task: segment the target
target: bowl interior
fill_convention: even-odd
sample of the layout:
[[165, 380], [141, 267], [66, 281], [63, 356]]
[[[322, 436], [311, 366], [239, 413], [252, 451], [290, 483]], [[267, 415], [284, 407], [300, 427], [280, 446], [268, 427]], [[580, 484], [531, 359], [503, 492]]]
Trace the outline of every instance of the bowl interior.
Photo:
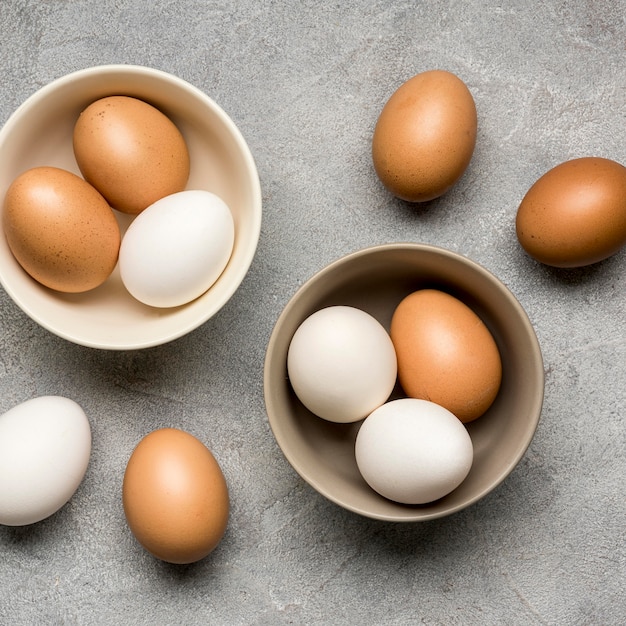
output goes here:
[[[278, 443], [287, 459], [304, 480], [329, 499], [350, 510], [372, 518], [396, 521], [414, 521], [435, 518], [455, 512], [478, 500], [494, 488], [511, 472], [526, 450], [536, 430], [543, 399], [543, 363], [537, 338], [525, 312], [507, 288], [484, 268], [457, 254], [435, 247], [417, 244], [391, 244], [356, 252], [335, 262], [318, 273], [300, 288], [279, 317], [268, 344], [264, 376], [265, 398], [270, 425]], [[354, 455], [354, 443], [361, 422], [345, 425], [328, 422], [310, 413], [295, 396], [287, 376], [287, 352], [292, 337], [299, 325], [312, 313], [326, 306], [343, 304], [357, 307], [370, 313], [388, 329], [394, 309], [405, 295], [425, 287], [444, 290], [466, 303], [481, 317], [492, 333], [500, 350], [503, 366], [502, 385], [496, 400], [485, 414], [467, 426], [474, 448], [474, 464], [465, 481], [453, 492], [436, 502], [417, 506], [398, 504], [379, 496], [361, 478]], [[391, 398], [405, 397], [397, 384]]]
[[[129, 95], [146, 101], [160, 109], [179, 127], [189, 147], [191, 167], [187, 188], [212, 191], [224, 199], [233, 213], [236, 232], [233, 253], [228, 265], [216, 283], [203, 295], [191, 303], [170, 309], [153, 308], [136, 301], [124, 288], [117, 269], [102, 286], [82, 294], [62, 294], [43, 287], [30, 278], [13, 258], [4, 237], [0, 237], [0, 279], [5, 289], [16, 303], [37, 322], [59, 336], [83, 345], [107, 349], [134, 349], [160, 344], [183, 335], [197, 327], [219, 310], [239, 286], [251, 263], [259, 239], [261, 218], [261, 195], [258, 174], [248, 146], [232, 121], [221, 108], [202, 92], [184, 81], [161, 71], [135, 66], [102, 66], [79, 71], [54, 81], [34, 94], [14, 112], [0, 132], [0, 199], [17, 175], [31, 167], [47, 165], [63, 168], [80, 175], [73, 153], [72, 140], [73, 127], [80, 112], [93, 101], [109, 95]], [[133, 218], [116, 212], [123, 232]]]

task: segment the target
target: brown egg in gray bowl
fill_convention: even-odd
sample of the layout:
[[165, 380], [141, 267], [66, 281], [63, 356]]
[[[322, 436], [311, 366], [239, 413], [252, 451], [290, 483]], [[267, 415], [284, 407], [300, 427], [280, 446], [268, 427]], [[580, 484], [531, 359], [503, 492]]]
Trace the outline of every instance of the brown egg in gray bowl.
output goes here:
[[[291, 298], [278, 318], [268, 344], [264, 368], [264, 394], [269, 424], [282, 453], [301, 478], [326, 498], [350, 511], [370, 518], [397, 522], [424, 521], [449, 515], [476, 503], [503, 482], [523, 457], [534, 436], [541, 414], [544, 389], [544, 370], [540, 346], [529, 318], [517, 299], [501, 281], [481, 265], [457, 253], [435, 246], [416, 243], [392, 243], [359, 250], [335, 261], [312, 276]], [[441, 498], [421, 504], [404, 504], [379, 494], [363, 478], [355, 454], [355, 441], [366, 418], [348, 423], [338, 423], [323, 419], [311, 412], [297, 396], [289, 379], [288, 356], [291, 340], [301, 325], [317, 311], [334, 306], [354, 307], [370, 315], [389, 331], [394, 311], [406, 296], [422, 289], [432, 289], [444, 292], [459, 300], [480, 318], [494, 339], [501, 358], [502, 369], [500, 386], [493, 402], [481, 416], [463, 425], [471, 439], [473, 454], [471, 468], [460, 484]], [[398, 382], [385, 404], [407, 396]]]

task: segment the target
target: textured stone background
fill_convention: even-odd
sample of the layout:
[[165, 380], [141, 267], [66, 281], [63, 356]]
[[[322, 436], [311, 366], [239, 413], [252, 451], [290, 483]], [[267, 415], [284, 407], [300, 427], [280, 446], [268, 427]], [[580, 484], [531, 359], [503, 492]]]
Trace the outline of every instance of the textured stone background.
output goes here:
[[[624, 528], [626, 512], [626, 251], [586, 270], [557, 272], [526, 258], [514, 235], [514, 215], [525, 190], [547, 169], [569, 158], [593, 154], [626, 163], [626, 4], [625, 0], [520, 2], [488, 0], [298, 2], [179, 0], [2, 0], [0, 7], [0, 123], [35, 90], [70, 71], [106, 63], [138, 63], [174, 73], [210, 94], [238, 124], [256, 159], [263, 189], [264, 219], [257, 255], [243, 286], [220, 313], [189, 336], [164, 346], [139, 352], [107, 353], [69, 344], [37, 326], [0, 290], [0, 411], [36, 395], [60, 394], [80, 402], [90, 418], [94, 437], [91, 463], [85, 480], [69, 504], [49, 519], [27, 528], [0, 528], [0, 624], [512, 624], [615, 625], [624, 623], [626, 571]], [[263, 402], [262, 371], [265, 349], [276, 318], [297, 287], [330, 261], [367, 245], [406, 240], [437, 244], [462, 253], [484, 265], [506, 283], [527, 310], [542, 345], [546, 372], [546, 394], [540, 427], [523, 461], [504, 483], [481, 502], [447, 519], [414, 525], [389, 524], [361, 518], [326, 501], [301, 480], [282, 457], [269, 428]], [[126, 527], [121, 504], [121, 483], [128, 456], [143, 434], [164, 425], [192, 431], [212, 449], [224, 469], [233, 501], [226, 538], [208, 559], [184, 568], [156, 561], [140, 548]], [[467, 83], [478, 105], [478, 148], [464, 177], [445, 197], [418, 208], [390, 198], [374, 176], [369, 153], [373, 125], [384, 102], [401, 82], [421, 71], [435, 68], [453, 70]]]

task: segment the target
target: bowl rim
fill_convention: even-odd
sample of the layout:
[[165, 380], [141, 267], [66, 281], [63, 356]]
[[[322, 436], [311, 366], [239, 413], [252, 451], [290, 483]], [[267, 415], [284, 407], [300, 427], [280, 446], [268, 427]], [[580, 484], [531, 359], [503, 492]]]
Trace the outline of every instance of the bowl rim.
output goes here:
[[189, 333], [201, 326], [222, 309], [241, 285], [254, 259], [260, 238], [262, 219], [262, 192], [258, 170], [250, 148], [238, 127], [222, 107], [202, 90], [183, 79], [160, 69], [134, 64], [102, 64], [72, 71], [55, 79], [34, 91], [14, 110], [0, 128], [0, 150], [6, 140], [14, 131], [26, 111], [40, 103], [57, 90], [85, 78], [109, 75], [143, 76], [163, 81], [189, 93], [209, 108], [225, 127], [235, 143], [246, 168], [246, 177], [250, 183], [251, 211], [247, 227], [250, 233], [250, 241], [255, 243], [244, 248], [238, 258], [238, 271], [233, 274], [231, 282], [218, 299], [196, 316], [174, 329], [168, 328], [142, 340], [118, 342], [110, 338], [91, 339], [77, 332], [55, 328], [40, 312], [31, 309], [22, 298], [19, 291], [6, 277], [4, 270], [0, 265], [0, 283], [13, 302], [29, 317], [39, 325], [56, 336], [85, 347], [109, 350], [134, 350], [152, 347], [168, 343]]
[[[526, 453], [535, 435], [541, 416], [545, 392], [545, 376], [542, 352], [536, 333], [527, 313], [508, 287], [492, 272], [479, 263], [459, 253], [437, 245], [412, 242], [394, 242], [369, 246], [343, 255], [317, 271], [296, 289], [277, 318], [267, 345], [263, 371], [265, 408], [270, 428], [283, 455], [299, 476], [321, 495], [342, 508], [368, 518], [389, 522], [422, 522], [448, 516], [458, 512], [476, 503], [498, 487], [513, 471]], [[415, 509], [415, 515], [386, 515], [375, 513], [343, 501], [307, 471], [288, 447], [279, 422], [274, 398], [271, 392], [273, 360], [283, 324], [304, 294], [313, 286], [345, 264], [354, 262], [364, 256], [383, 253], [395, 250], [407, 250], [436, 254], [450, 258], [469, 267], [489, 281], [516, 311], [526, 333], [533, 362], [534, 384], [537, 390], [533, 398], [532, 408], [529, 412], [530, 427], [519, 444], [516, 454], [510, 456], [505, 467], [490, 483], [471, 497], [456, 505], [430, 512], [425, 509]]]

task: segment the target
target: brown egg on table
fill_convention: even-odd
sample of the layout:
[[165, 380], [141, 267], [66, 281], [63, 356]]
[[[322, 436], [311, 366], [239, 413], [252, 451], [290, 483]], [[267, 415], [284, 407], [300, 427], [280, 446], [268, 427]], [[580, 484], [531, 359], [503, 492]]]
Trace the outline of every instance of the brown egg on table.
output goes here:
[[551, 169], [537, 180], [525, 195], [518, 209], [516, 219], [516, 231], [519, 242], [528, 254], [541, 263], [562, 268], [582, 267], [604, 260], [615, 253], [626, 244], [626, 167], [612, 160], [598, 157], [584, 157], [564, 162]]
[[172, 428], [163, 428], [150, 433], [143, 438], [132, 453], [126, 468], [123, 483], [123, 506], [129, 528], [142, 546], [158, 559], [175, 564], [188, 564], [204, 558], [218, 546], [226, 530], [229, 512], [229, 498], [226, 480], [216, 459], [205, 445], [191, 434]]
[[410, 202], [425, 202], [441, 196], [457, 182], [469, 164], [475, 147], [477, 131], [477, 114], [474, 99], [463, 81], [452, 73], [442, 70], [431, 70], [417, 75], [406, 81], [395, 91], [384, 106], [376, 123], [372, 143], [372, 155], [375, 171], [385, 187], [396, 196]]
[[126, 96], [110, 96], [96, 101], [83, 110], [75, 125], [73, 136], [74, 154], [82, 175], [106, 198], [113, 208], [128, 214], [136, 214], [163, 197], [184, 190], [189, 176], [190, 166], [188, 148], [181, 133], [173, 122], [157, 108], [139, 99]]
[[3, 226], [9, 248], [22, 268], [35, 280], [54, 290], [70, 293], [84, 292], [99, 286], [109, 277], [117, 262], [121, 239], [119, 227], [111, 207], [98, 191], [78, 176], [68, 171], [52, 167], [36, 167], [20, 174], [9, 187], [4, 200], [3, 215]]
[[397, 354], [399, 383], [407, 396], [431, 401], [446, 408], [464, 423], [472, 421], [484, 414], [496, 398], [502, 380], [502, 363], [497, 345], [490, 331], [476, 313], [465, 304], [450, 294], [434, 289], [423, 289], [407, 295], [395, 309], [389, 331]]

